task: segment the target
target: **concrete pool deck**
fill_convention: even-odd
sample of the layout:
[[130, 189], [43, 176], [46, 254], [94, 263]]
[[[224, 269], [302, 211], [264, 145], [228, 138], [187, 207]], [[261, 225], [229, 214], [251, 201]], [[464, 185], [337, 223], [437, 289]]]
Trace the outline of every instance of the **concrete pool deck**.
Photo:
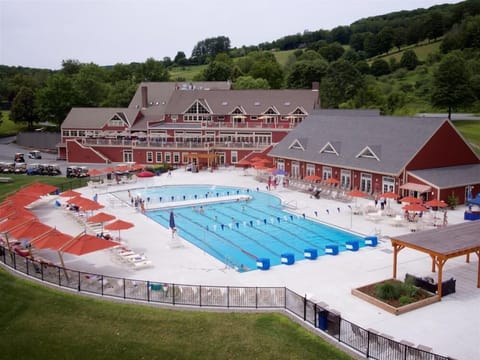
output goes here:
[[[278, 265], [265, 272], [258, 270], [239, 273], [184, 240], [178, 239], [172, 240], [172, 233], [129, 205], [126, 189], [130, 189], [132, 195], [152, 186], [190, 184], [235, 186], [266, 191], [266, 183], [260, 183], [245, 170], [229, 168], [212, 172], [191, 173], [180, 169], [172, 172], [172, 176], [163, 175], [158, 177], [138, 179], [136, 183], [98, 187], [86, 187], [78, 190], [86, 197], [91, 198], [98, 193], [98, 201], [106, 207], [101, 210], [133, 223], [136, 227], [121, 232], [121, 239], [135, 252], [145, 254], [153, 266], [139, 270], [134, 270], [117, 260], [110, 251], [102, 251], [81, 257], [65, 255], [65, 265], [72, 269], [128, 278], [186, 284], [248, 286], [284, 286], [300, 294], [304, 294], [318, 302], [322, 301], [341, 313], [342, 317], [365, 328], [370, 328], [393, 337], [397, 341], [403, 340], [431, 347], [433, 352], [459, 359], [480, 358], [480, 311], [480, 290], [476, 286], [478, 258], [472, 255], [470, 264], [462, 257], [449, 260], [444, 267], [444, 279], [453, 277], [457, 278], [456, 293], [446, 296], [439, 302], [399, 316], [390, 314], [351, 295], [351, 289], [392, 277], [392, 248], [388, 237], [410, 232], [407, 226], [397, 226], [386, 218], [373, 221], [362, 215], [354, 215], [346, 203], [333, 200], [311, 198], [309, 194], [281, 187], [272, 188], [271, 193], [280, 197], [284, 203], [297, 208], [290, 211], [367, 236], [376, 235], [380, 236], [379, 246], [362, 248], [357, 252], [342, 252], [336, 256], [321, 256], [316, 261], [306, 260], [296, 261], [295, 265]], [[69, 234], [76, 235], [84, 230], [80, 223], [62, 209], [55, 209], [52, 203], [44, 203], [32, 208], [41, 221]], [[437, 276], [430, 272], [431, 262], [430, 256], [405, 248], [398, 255], [398, 277], [402, 279], [406, 272], [420, 276]], [[449, 224], [463, 222], [463, 206], [448, 212]], [[58, 254], [44, 250], [39, 255], [58, 263]], [[349, 205], [365, 206], [370, 200], [358, 199]], [[401, 205], [392, 200], [389, 205], [395, 210], [400, 210]], [[124, 189], [126, 195], [110, 194]]]

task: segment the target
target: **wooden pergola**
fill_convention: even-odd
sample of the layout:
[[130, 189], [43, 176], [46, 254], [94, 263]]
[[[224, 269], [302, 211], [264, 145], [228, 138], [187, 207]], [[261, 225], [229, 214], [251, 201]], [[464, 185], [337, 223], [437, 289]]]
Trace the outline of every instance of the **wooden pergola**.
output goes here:
[[213, 153], [187, 153], [186, 156], [187, 161], [190, 162], [196, 163], [198, 165], [204, 165], [206, 159], [206, 164], [208, 168], [210, 168], [212, 164], [218, 164], [219, 154]]
[[466, 262], [470, 262], [470, 253], [476, 253], [478, 258], [477, 281], [477, 288], [480, 288], [480, 221], [472, 221], [472, 222], [457, 224], [435, 229], [403, 235], [391, 239], [392, 245], [394, 250], [393, 255], [393, 278], [397, 277], [397, 261], [398, 253], [406, 247], [428, 254], [432, 260], [432, 273], [438, 267], [437, 285], [438, 295], [442, 297], [442, 275], [443, 267], [447, 260], [459, 256], [466, 255]]

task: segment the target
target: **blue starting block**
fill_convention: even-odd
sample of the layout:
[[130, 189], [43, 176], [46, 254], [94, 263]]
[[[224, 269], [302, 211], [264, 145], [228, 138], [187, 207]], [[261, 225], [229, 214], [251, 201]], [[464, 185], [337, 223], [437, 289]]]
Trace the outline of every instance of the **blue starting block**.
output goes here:
[[266, 258], [258, 258], [256, 261], [257, 268], [261, 270], [266, 270], [270, 269], [270, 259]]
[[308, 259], [313, 260], [317, 259], [318, 255], [318, 253], [317, 249], [309, 248], [304, 250], [304, 255], [305, 259]]
[[378, 237], [376, 236], [368, 236], [364, 238], [365, 242], [365, 245], [368, 246], [374, 247], [377, 246], [378, 242]]
[[295, 260], [294, 255], [293, 253], [284, 253], [282, 254], [281, 255], [281, 263], [286, 265], [290, 265], [294, 264]]
[[346, 245], [346, 249], [352, 251], [358, 251], [359, 249], [359, 242], [355, 240], [351, 240], [353, 241], [347, 241], [345, 247]]
[[338, 245], [330, 244], [332, 245], [326, 245], [325, 248], [325, 253], [331, 255], [338, 255], [339, 251], [339, 249]]

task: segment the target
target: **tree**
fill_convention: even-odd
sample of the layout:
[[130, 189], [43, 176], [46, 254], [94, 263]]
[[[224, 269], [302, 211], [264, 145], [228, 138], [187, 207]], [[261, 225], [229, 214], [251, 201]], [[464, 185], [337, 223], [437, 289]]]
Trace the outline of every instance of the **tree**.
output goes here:
[[72, 75], [77, 74], [80, 70], [82, 66], [82, 64], [76, 59], [68, 59], [62, 61], [62, 69], [61, 71], [67, 75]]
[[212, 38], [208, 38], [197, 43], [192, 51], [191, 61], [197, 64], [203, 64], [207, 63], [209, 59], [213, 59], [217, 54], [222, 53], [227, 53], [230, 49], [230, 38], [223, 36], [220, 36]]
[[378, 59], [374, 60], [370, 68], [370, 73], [375, 76], [378, 77], [380, 76], [389, 74], [391, 70], [390, 71], [390, 66], [388, 62], [386, 60], [382, 59]]
[[448, 118], [451, 119], [451, 115], [452, 109], [464, 105], [471, 104], [474, 98], [470, 84], [470, 79], [465, 60], [464, 59], [459, 52], [453, 52], [448, 54], [443, 58], [434, 74], [431, 102], [435, 106], [448, 108]]
[[86, 106], [88, 107], [99, 106], [105, 98], [107, 94], [106, 84], [106, 73], [104, 69], [94, 64], [88, 64], [81, 67], [80, 71], [73, 77], [73, 86], [75, 97], [74, 102], [75, 106]]
[[318, 59], [314, 60], [301, 60], [296, 62], [293, 67], [291, 71], [287, 77], [287, 88], [311, 88], [313, 82], [321, 82], [322, 78], [326, 73], [328, 67], [328, 63], [322, 59]]
[[208, 66], [203, 73], [203, 77], [205, 81], [225, 81], [231, 79], [232, 70], [230, 65], [225, 62], [214, 60]]
[[270, 87], [268, 81], [264, 79], [258, 78], [254, 78], [250, 76], [239, 76], [233, 85], [233, 88], [238, 90], [239, 89], [269, 89]]
[[358, 90], [362, 88], [364, 81], [363, 77], [355, 67], [350, 63], [344, 60], [338, 60], [338, 61], [331, 63], [324, 78], [323, 78], [320, 86], [322, 103], [328, 108], [338, 108], [340, 104], [354, 98]]
[[435, 40], [440, 37], [444, 34], [444, 19], [442, 13], [439, 11], [434, 11], [429, 14], [425, 24], [425, 35], [431, 40]]
[[33, 123], [37, 118], [35, 110], [35, 96], [32, 90], [26, 87], [22, 87], [17, 94], [12, 104], [10, 115], [12, 121], [19, 123], [26, 122], [29, 128], [33, 128]]
[[148, 58], [144, 63], [140, 64], [138, 71], [138, 76], [141, 81], [169, 81], [170, 77], [169, 73], [164, 66], [162, 62], [158, 61], [153, 58]]
[[37, 109], [40, 117], [46, 120], [52, 121], [57, 124], [61, 124], [75, 102], [75, 96], [72, 79], [61, 72], [59, 72], [52, 76], [47, 81], [46, 86], [38, 90], [37, 95]]
[[414, 70], [420, 63], [415, 52], [410, 49], [405, 51], [402, 55], [400, 62], [400, 67], [404, 67], [408, 70]]
[[378, 45], [378, 49], [379, 53], [388, 53], [392, 47], [395, 35], [394, 30], [390, 27], [385, 27], [378, 33], [377, 37]]
[[176, 65], [180, 66], [184, 66], [188, 65], [188, 60], [186, 57], [185, 53], [182, 51], [178, 51], [176, 55], [173, 60]]
[[329, 62], [335, 61], [339, 59], [344, 53], [345, 51], [343, 47], [338, 43], [332, 43], [320, 48], [318, 51], [322, 56], [324, 58]]

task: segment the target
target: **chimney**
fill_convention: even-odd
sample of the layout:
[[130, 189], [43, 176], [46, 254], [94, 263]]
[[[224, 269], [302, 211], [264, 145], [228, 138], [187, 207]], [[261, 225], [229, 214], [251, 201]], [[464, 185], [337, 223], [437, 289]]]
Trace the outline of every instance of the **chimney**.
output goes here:
[[141, 98], [142, 108], [147, 108], [148, 106], [148, 87], [146, 86], [142, 86], [141, 89]]
[[319, 91], [320, 87], [320, 83], [317, 81], [313, 82], [312, 83], [312, 91], [318, 92], [318, 95], [316, 100], [314, 104], [314, 109], [320, 109], [321, 107], [320, 93]]

